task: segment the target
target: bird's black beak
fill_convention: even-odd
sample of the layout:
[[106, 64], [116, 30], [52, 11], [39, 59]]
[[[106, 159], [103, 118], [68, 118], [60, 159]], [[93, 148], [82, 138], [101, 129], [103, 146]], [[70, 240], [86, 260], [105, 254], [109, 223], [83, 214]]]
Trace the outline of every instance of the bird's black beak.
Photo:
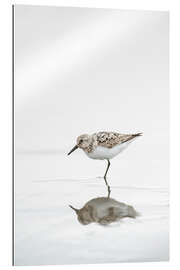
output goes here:
[[80, 210], [75, 208], [71, 205], [69, 205], [69, 207], [73, 209], [77, 214], [78, 212]]
[[78, 147], [79, 146], [75, 145], [68, 154], [69, 155], [78, 148]]

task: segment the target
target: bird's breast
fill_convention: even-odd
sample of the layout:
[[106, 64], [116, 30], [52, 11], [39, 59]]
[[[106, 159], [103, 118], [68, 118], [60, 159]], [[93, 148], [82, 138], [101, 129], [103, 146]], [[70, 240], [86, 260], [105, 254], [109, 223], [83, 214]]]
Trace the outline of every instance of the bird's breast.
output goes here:
[[124, 144], [119, 144], [111, 148], [107, 148], [102, 146], [98, 146], [91, 152], [89, 152], [91, 153], [85, 152], [89, 158], [102, 160], [105, 159], [111, 159], [117, 155], [121, 152], [126, 148], [128, 144], [126, 143], [122, 143]]

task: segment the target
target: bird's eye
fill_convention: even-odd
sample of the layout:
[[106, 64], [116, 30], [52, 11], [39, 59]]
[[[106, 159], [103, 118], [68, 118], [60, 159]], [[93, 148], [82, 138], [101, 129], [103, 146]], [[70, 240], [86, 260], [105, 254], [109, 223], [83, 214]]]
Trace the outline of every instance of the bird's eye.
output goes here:
[[82, 138], [79, 142], [81, 144], [83, 142]]

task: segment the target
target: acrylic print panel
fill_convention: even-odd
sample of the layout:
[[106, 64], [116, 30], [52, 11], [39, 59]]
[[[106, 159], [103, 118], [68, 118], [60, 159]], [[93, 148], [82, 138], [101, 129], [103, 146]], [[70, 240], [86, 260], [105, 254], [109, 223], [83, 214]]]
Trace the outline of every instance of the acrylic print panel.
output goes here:
[[[168, 61], [168, 12], [56, 7], [31, 6], [15, 5], [14, 10], [14, 114], [15, 118], [14, 141], [15, 150], [14, 193], [15, 206], [14, 221], [14, 255], [15, 265], [32, 265], [137, 262], [156, 261], [167, 261], [169, 256], [168, 199], [169, 151], [168, 134], [169, 130]], [[74, 151], [67, 156], [73, 147]]]

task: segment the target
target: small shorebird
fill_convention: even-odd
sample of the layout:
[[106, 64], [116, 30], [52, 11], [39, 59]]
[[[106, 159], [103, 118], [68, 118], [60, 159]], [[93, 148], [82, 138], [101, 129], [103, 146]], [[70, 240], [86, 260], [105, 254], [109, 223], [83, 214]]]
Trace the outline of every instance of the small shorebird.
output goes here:
[[134, 207], [118, 201], [112, 198], [103, 197], [100, 197], [89, 200], [81, 209], [77, 209], [71, 205], [68, 206], [71, 208], [76, 212], [78, 220], [81, 224], [86, 225], [87, 225], [93, 222], [97, 223], [101, 225], [106, 225], [119, 221], [123, 218], [127, 217], [132, 218], [136, 218], [140, 214], [133, 208]]
[[106, 179], [106, 176], [110, 166], [110, 159], [111, 159], [127, 148], [128, 145], [136, 138], [142, 135], [142, 133], [132, 134], [122, 134], [114, 132], [100, 132], [90, 135], [86, 134], [80, 135], [77, 139], [77, 143], [68, 154], [69, 155], [74, 151], [79, 148], [81, 148], [86, 153], [89, 158], [101, 160], [107, 160], [108, 164], [104, 175], [104, 179]]

